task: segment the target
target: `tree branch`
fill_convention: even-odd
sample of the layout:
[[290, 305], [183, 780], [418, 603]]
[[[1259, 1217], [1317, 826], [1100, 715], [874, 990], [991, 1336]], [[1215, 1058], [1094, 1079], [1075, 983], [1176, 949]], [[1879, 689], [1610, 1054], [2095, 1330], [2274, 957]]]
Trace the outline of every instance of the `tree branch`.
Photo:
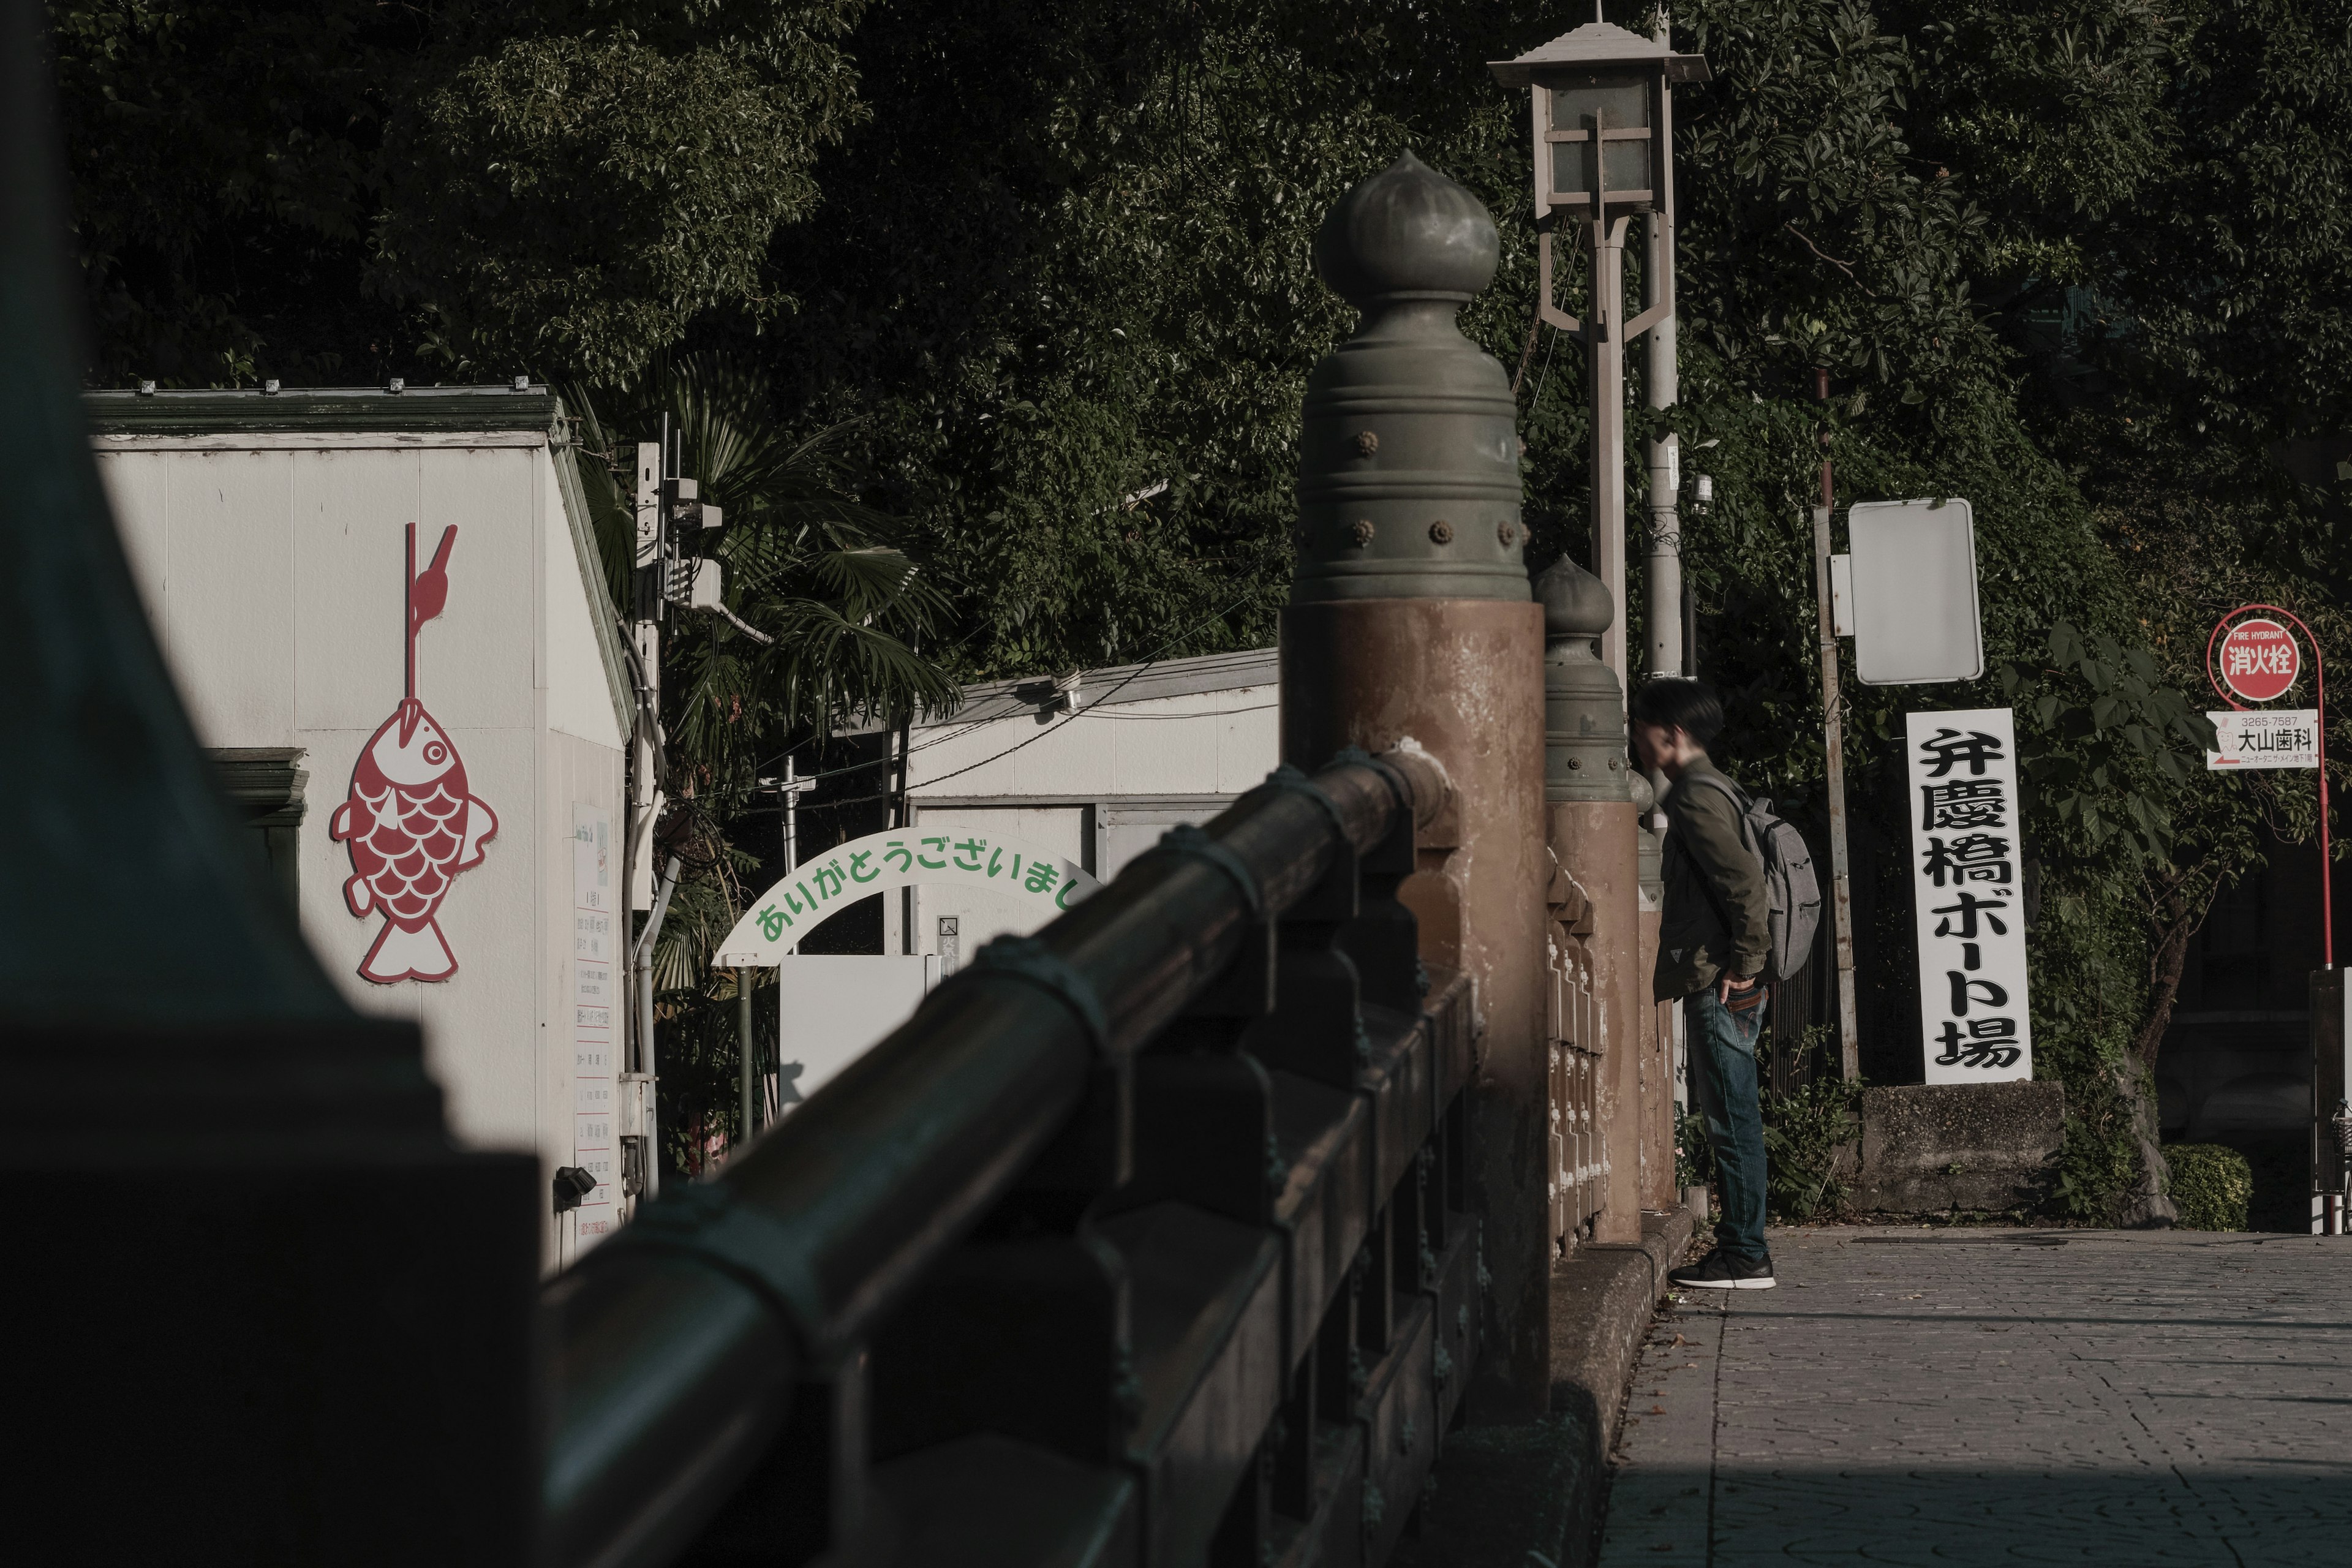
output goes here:
[[1784, 221], [1783, 228], [1801, 243], [1819, 260], [1836, 268], [1867, 297], [1874, 300], [1882, 298], [1877, 292], [1860, 283], [1853, 264], [1828, 255], [1822, 251], [1791, 222]]

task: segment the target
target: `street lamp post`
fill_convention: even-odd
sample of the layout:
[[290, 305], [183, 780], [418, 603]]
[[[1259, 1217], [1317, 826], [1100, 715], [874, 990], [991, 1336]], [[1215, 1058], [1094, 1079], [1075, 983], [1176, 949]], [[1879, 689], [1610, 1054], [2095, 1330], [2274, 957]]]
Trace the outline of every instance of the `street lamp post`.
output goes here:
[[[1649, 443], [1649, 540], [1644, 578], [1649, 672], [1654, 675], [1694, 675], [1696, 670], [1685, 668], [1683, 611], [1685, 594], [1681, 567], [1679, 442], [1676, 433], [1668, 428], [1653, 436]], [[1678, 319], [1671, 308], [1648, 334], [1645, 381], [1648, 405], [1656, 411], [1671, 407], [1678, 401]], [[1643, 272], [1648, 304], [1670, 302], [1675, 263], [1673, 216], [1663, 208], [1646, 217], [1647, 239]], [[1660, 45], [1668, 44], [1668, 19], [1662, 6], [1652, 37]]]
[[[1541, 320], [1577, 337], [1586, 346], [1592, 413], [1591, 458], [1592, 569], [1620, 606], [1625, 604], [1624, 345], [1672, 318], [1671, 86], [1709, 79], [1703, 57], [1675, 54], [1663, 37], [1644, 38], [1597, 19], [1511, 60], [1489, 62], [1503, 86], [1530, 89]], [[1563, 218], [1573, 224], [1591, 262], [1590, 299], [1581, 321], [1555, 304], [1553, 238]], [[1655, 216], [1659, 242], [1653, 245], [1648, 307], [1628, 321], [1624, 315], [1622, 269], [1627, 227], [1637, 213]], [[1626, 617], [1621, 614], [1601, 640], [1603, 660], [1622, 680], [1627, 675]]]

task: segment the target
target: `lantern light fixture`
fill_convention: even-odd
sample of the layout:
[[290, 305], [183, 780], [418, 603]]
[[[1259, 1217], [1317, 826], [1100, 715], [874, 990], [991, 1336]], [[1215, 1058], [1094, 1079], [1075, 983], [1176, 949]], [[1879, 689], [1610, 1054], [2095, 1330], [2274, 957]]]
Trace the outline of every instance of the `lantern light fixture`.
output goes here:
[[[1563, 331], [1580, 331], [1583, 323], [1557, 309], [1552, 297], [1550, 237], [1561, 214], [1572, 215], [1595, 226], [1595, 245], [1607, 243], [1609, 226], [1637, 212], [1673, 213], [1671, 87], [1710, 80], [1705, 57], [1675, 53], [1669, 45], [1597, 19], [1513, 59], [1490, 62], [1490, 70], [1504, 87], [1529, 89], [1534, 142], [1534, 205], [1542, 254], [1544, 320]], [[1671, 289], [1617, 335], [1622, 341], [1634, 336], [1671, 310]]]
[[[1616, 605], [1626, 603], [1623, 355], [1626, 343], [1655, 328], [1671, 333], [1674, 310], [1672, 247], [1673, 195], [1671, 88], [1710, 79], [1703, 57], [1675, 53], [1664, 33], [1648, 39], [1601, 20], [1596, 2], [1595, 20], [1512, 59], [1489, 62], [1498, 82], [1530, 93], [1534, 216], [1538, 239], [1538, 321], [1577, 337], [1586, 349], [1591, 444], [1592, 570]], [[1670, 437], [1652, 454], [1654, 513], [1652, 587], [1664, 601], [1652, 605], [1654, 622], [1673, 615], [1680, 536], [1673, 513], [1676, 465]], [[1554, 233], [1564, 217], [1590, 257], [1589, 298], [1581, 321], [1560, 309], [1555, 299]], [[1645, 310], [1626, 321], [1622, 267], [1627, 226], [1635, 214], [1654, 214], [1644, 279], [1649, 298]], [[1626, 616], [1620, 615], [1601, 637], [1602, 660], [1623, 682], [1629, 672]], [[1651, 390], [1665, 405], [1673, 392], [1673, 343], [1663, 337], [1653, 340]], [[1672, 659], [1675, 637], [1654, 638]]]

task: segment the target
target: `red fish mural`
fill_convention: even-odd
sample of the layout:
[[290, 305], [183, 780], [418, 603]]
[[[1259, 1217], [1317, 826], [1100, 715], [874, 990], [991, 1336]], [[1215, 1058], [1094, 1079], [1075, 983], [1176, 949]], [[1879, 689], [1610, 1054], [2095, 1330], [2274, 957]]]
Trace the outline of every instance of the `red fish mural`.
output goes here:
[[357, 972], [373, 984], [446, 981], [458, 967], [435, 919], [455, 876], [482, 862], [484, 844], [497, 834], [497, 818], [487, 803], [470, 795], [464, 765], [453, 743], [416, 698], [416, 642], [420, 626], [440, 616], [449, 592], [446, 567], [457, 529], [446, 528], [429, 566], [420, 574], [415, 569], [415, 526], [407, 528], [405, 571], [405, 679], [404, 699], [364, 746], [352, 775], [349, 795], [331, 819], [331, 838], [347, 843], [354, 874], [343, 885], [347, 906], [356, 919], [380, 913], [386, 922]]

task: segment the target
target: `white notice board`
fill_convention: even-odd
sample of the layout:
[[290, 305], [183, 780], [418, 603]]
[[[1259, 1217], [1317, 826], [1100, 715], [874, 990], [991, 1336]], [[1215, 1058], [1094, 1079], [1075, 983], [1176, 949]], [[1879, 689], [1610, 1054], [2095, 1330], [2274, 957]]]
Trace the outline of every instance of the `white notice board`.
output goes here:
[[609, 811], [575, 801], [572, 806], [572, 990], [571, 1013], [573, 1052], [574, 1164], [590, 1172], [599, 1183], [575, 1210], [576, 1235], [583, 1244], [610, 1234], [617, 1226], [614, 1121], [616, 992], [614, 955], [614, 858]]
[[778, 1115], [786, 1114], [904, 1023], [941, 977], [937, 955], [793, 955], [777, 963], [780, 1020]]
[[1914, 684], [1979, 679], [1985, 672], [1971, 508], [1966, 499], [1941, 499], [1855, 503], [1849, 510], [1851, 616], [1857, 679], [1865, 685]]
[[1921, 1012], [1927, 1084], [2023, 1080], [2032, 1076], [2013, 714], [2005, 710], [1910, 713], [1906, 738]]

